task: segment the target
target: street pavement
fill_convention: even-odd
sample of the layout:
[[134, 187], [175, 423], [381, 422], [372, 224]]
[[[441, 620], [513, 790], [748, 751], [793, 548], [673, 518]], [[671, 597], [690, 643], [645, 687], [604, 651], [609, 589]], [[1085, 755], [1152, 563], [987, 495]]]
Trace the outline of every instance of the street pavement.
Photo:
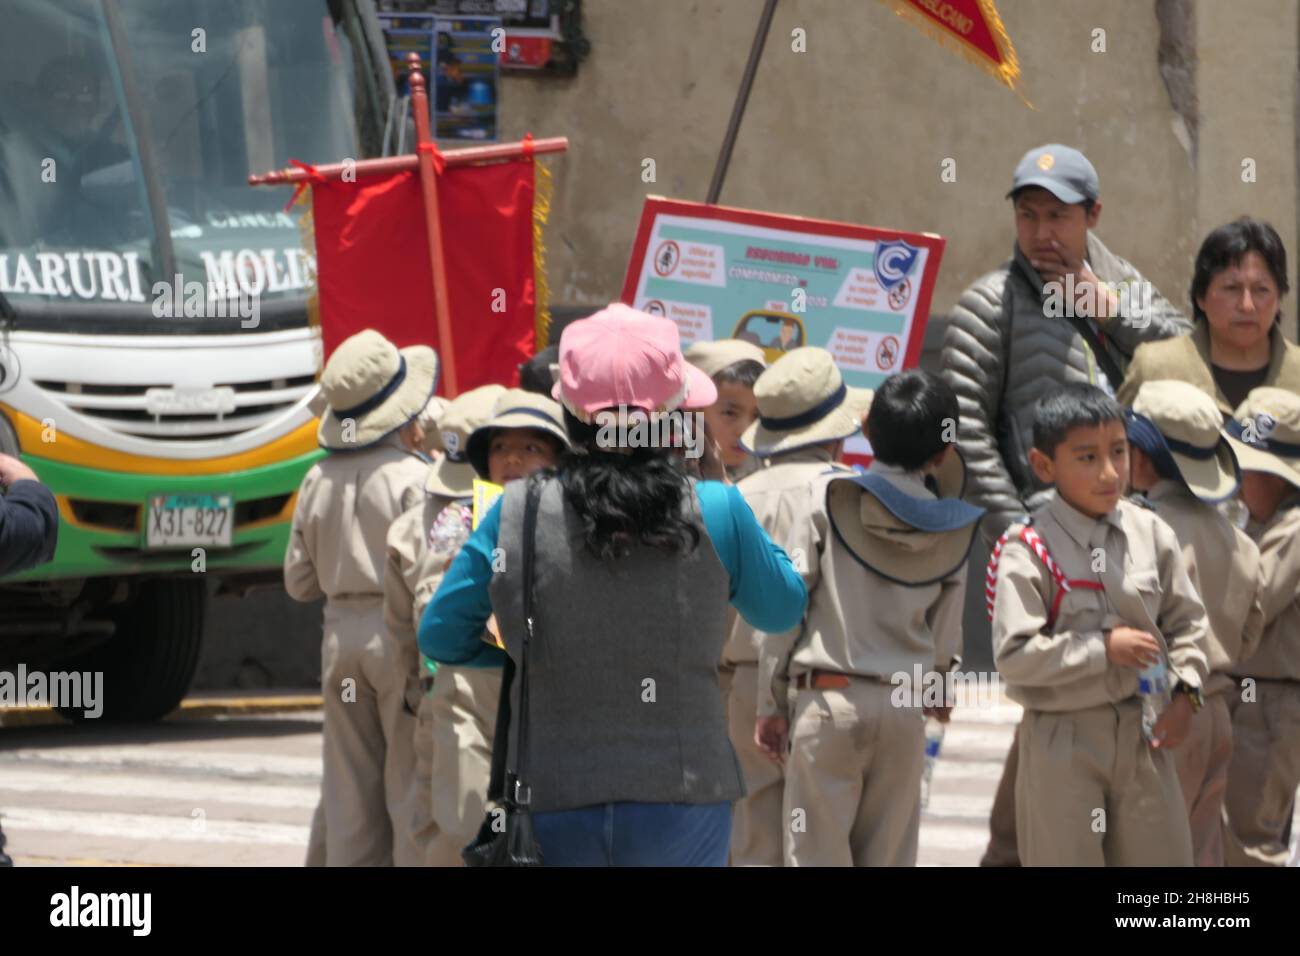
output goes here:
[[[259, 714], [254, 701], [241, 707], [196, 707], [158, 725], [122, 728], [108, 725], [0, 727], [0, 817], [17, 865], [159, 865], [298, 866], [303, 861], [311, 816], [320, 790], [320, 710]], [[931, 801], [921, 823], [920, 865], [976, 865], [987, 840], [987, 816], [1020, 708], [1003, 701], [994, 706], [958, 708], [945, 737], [933, 780]]]

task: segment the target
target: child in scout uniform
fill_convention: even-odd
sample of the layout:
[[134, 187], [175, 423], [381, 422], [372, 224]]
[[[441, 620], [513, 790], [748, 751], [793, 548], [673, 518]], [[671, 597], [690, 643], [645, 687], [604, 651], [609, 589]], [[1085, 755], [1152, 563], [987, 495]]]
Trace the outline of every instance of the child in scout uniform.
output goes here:
[[[772, 541], [784, 549], [806, 581], [815, 580], [827, 529], [812, 487], [814, 479], [829, 471], [850, 471], [837, 463], [844, 439], [859, 432], [871, 401], [871, 391], [847, 387], [829, 352], [812, 346], [787, 352], [760, 376], [753, 388], [760, 416], [741, 436], [743, 450], [768, 464], [736, 484]], [[783, 775], [781, 763], [760, 750], [754, 735], [756, 717], [784, 712], [772, 697], [770, 677], [759, 674], [759, 633], [738, 616], [733, 623], [720, 663], [720, 673], [731, 677], [727, 706], [730, 735], [744, 774], [747, 794], [734, 805], [730, 858], [733, 866], [782, 866], [783, 841], [788, 822], [783, 815]]]
[[[1124, 498], [1129, 469], [1124, 409], [1094, 385], [1069, 384], [1038, 400], [1029, 460], [1039, 480], [1056, 491], [1030, 519], [1012, 524], [995, 547], [989, 570], [994, 660], [1012, 698], [1025, 707], [1020, 730], [1015, 800], [1017, 841], [1024, 865], [1192, 865], [1191, 832], [1172, 753], [1185, 734], [1208, 669], [1206, 650], [1207, 619], [1172, 529], [1151, 511]], [[1174, 693], [1145, 739], [1138, 672], [1166, 661]]]
[[[437, 834], [432, 857], [440, 864], [454, 857], [454, 865], [460, 865], [460, 851], [472, 841], [482, 823], [490, 773], [493, 740], [505, 653], [494, 648], [480, 659], [479, 666], [440, 665], [434, 677], [431, 699], [433, 714], [433, 813]], [[517, 388], [499, 394], [489, 419], [475, 427], [462, 445], [464, 456], [479, 478], [500, 486], [555, 464], [568, 442], [561, 406], [550, 398]], [[467, 537], [473, 516], [462, 506], [451, 506], [435, 522], [454, 521]], [[447, 567], [442, 567], [433, 589], [420, 582], [426, 605]]]
[[717, 442], [728, 478], [736, 482], [759, 468], [760, 460], [749, 455], [741, 445], [742, 435], [759, 415], [753, 389], [758, 378], [767, 367], [763, 349], [735, 338], [695, 343], [685, 350], [684, 356], [687, 362], [701, 370], [713, 380], [718, 392], [717, 400], [703, 410], [706, 435]]
[[1221, 431], [1222, 417], [1214, 399], [1190, 383], [1155, 380], [1140, 385], [1127, 423], [1132, 487], [1144, 493], [1156, 514], [1174, 530], [1192, 581], [1206, 609], [1209, 625], [1206, 645], [1210, 674], [1205, 686], [1203, 703], [1192, 700], [1194, 713], [1186, 740], [1173, 752], [1189, 818], [1195, 862], [1199, 866], [1224, 866], [1221, 813], [1233, 742], [1228, 700], [1236, 686], [1229, 669], [1253, 653], [1262, 635], [1263, 611], [1260, 601], [1260, 558], [1258, 546], [1214, 507], [1235, 495], [1241, 479], [1236, 457]]
[[[470, 433], [490, 417], [493, 406], [506, 389], [499, 385], [488, 385], [466, 392], [445, 405], [438, 421], [434, 440], [440, 448], [444, 443], [457, 450], [443, 453], [426, 475], [420, 499], [393, 522], [386, 537], [386, 564], [384, 576], [384, 618], [388, 629], [403, 649], [404, 667], [426, 692], [432, 688], [433, 675], [422, 665], [415, 634], [419, 617], [466, 536], [458, 512], [454, 522], [449, 520], [454, 510], [467, 506], [471, 498], [474, 472], [462, 451]], [[414, 837], [421, 862], [430, 865], [460, 865], [459, 849], [440, 843], [433, 815], [434, 703], [428, 693], [420, 694], [414, 731], [415, 778], [418, 797], [414, 803]], [[435, 524], [445, 512], [449, 515], [435, 534]]]
[[1229, 865], [1285, 865], [1297, 787], [1300, 783], [1300, 503], [1300, 396], [1288, 390], [1264, 386], [1251, 391], [1227, 427], [1243, 473], [1241, 495], [1251, 515], [1246, 530], [1260, 547], [1264, 633], [1255, 652], [1229, 669], [1239, 683], [1229, 695], [1234, 743], [1225, 798], [1225, 862]]
[[[383, 617], [384, 540], [391, 522], [417, 500], [428, 469], [427, 459], [416, 450], [422, 437], [415, 420], [434, 391], [438, 367], [436, 354], [429, 347], [415, 346], [400, 350], [376, 331], [366, 330], [346, 339], [330, 357], [319, 384], [328, 406], [321, 418], [317, 441], [330, 453], [310, 469], [299, 488], [284, 565], [285, 588], [292, 598], [305, 602], [325, 598], [322, 651], [323, 757], [322, 797], [317, 832], [323, 832], [327, 866], [416, 864], [410, 822], [414, 820], [414, 686], [400, 642], [387, 631]], [[308, 862], [320, 862], [317, 850]]]
[[783, 754], [788, 736], [784, 800], [786, 866], [912, 866], [917, 858], [920, 816], [920, 791], [925, 749], [922, 710], [947, 722], [949, 700], [915, 684], [920, 672], [948, 672], [959, 663], [967, 557], [984, 510], [959, 500], [965, 481], [964, 467], [944, 428], [958, 419], [957, 396], [945, 382], [919, 369], [893, 375], [877, 389], [866, 424], [875, 459], [865, 474], [828, 475], [814, 480], [815, 524], [832, 528], [813, 580], [802, 633], [762, 636], [760, 673], [771, 675], [770, 696], [779, 712], [759, 718], [754, 735], [772, 754]]

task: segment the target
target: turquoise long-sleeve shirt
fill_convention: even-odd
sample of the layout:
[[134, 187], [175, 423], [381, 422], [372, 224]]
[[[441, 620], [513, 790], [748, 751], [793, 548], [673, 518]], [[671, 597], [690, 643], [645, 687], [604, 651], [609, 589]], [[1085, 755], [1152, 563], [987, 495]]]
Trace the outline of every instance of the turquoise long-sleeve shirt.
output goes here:
[[[770, 540], [736, 487], [706, 480], [695, 485], [705, 529], [730, 579], [729, 601], [749, 624], [760, 631], [779, 633], [793, 628], [802, 618], [807, 602], [807, 589], [784, 550]], [[466, 667], [492, 667], [504, 664], [505, 653], [480, 639], [492, 609], [488, 589], [493, 576], [492, 555], [498, 544], [502, 501], [498, 500], [458, 553], [436, 593], [423, 612], [418, 631], [420, 651], [436, 662]]]

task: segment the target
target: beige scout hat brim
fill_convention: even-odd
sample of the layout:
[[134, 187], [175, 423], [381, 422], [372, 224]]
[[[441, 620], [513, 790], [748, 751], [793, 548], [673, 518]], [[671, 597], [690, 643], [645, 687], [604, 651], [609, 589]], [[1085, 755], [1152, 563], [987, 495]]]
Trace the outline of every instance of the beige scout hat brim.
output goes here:
[[405, 375], [389, 396], [376, 406], [361, 412], [327, 406], [321, 416], [317, 434], [319, 446], [331, 450], [358, 450], [375, 444], [416, 418], [423, 409], [436, 388], [439, 366], [437, 353], [429, 346], [411, 346], [398, 351], [405, 364]]
[[467, 448], [467, 457], [479, 477], [485, 480], [489, 479], [489, 453], [493, 433], [500, 429], [535, 429], [552, 435], [566, 448], [570, 443], [564, 423], [562, 406], [557, 402], [544, 396], [519, 389], [511, 389], [498, 399], [492, 419], [471, 432]]
[[940, 494], [936, 499], [924, 484], [911, 475], [873, 473], [836, 477], [827, 484], [826, 508], [835, 537], [859, 562], [880, 577], [913, 588], [938, 582], [957, 572], [968, 557], [985, 510], [959, 500], [965, 485], [965, 463], [954, 447], [934, 476]]
[[425, 485], [427, 492], [453, 498], [465, 498], [473, 495], [473, 482], [477, 475], [467, 455], [468, 441], [473, 432], [489, 420], [497, 403], [507, 390], [504, 386], [494, 384], [479, 387], [461, 395], [449, 402], [440, 419], [439, 446], [444, 453], [430, 469]]
[[1300, 489], [1300, 396], [1290, 390], [1272, 386], [1262, 386], [1251, 391], [1223, 429], [1243, 470], [1275, 475]]
[[809, 446], [848, 438], [860, 432], [874, 396], [873, 390], [846, 387], [842, 402], [811, 423], [790, 428], [775, 428], [767, 426], [761, 418], [750, 425], [742, 435], [740, 442], [743, 451], [759, 457], [767, 457]]
[[1131, 413], [1126, 417], [1125, 426], [1130, 442], [1149, 456], [1160, 470], [1176, 469], [1183, 482], [1195, 496], [1209, 504], [1223, 501], [1236, 493], [1240, 478], [1236, 457], [1222, 432], [1223, 418], [1215, 400], [1197, 387], [1185, 382], [1172, 380], [1153, 380], [1142, 384], [1133, 400]]
[[1198, 459], [1170, 449], [1170, 456], [1174, 461], [1184, 482], [1195, 496], [1207, 502], [1217, 503], [1233, 496], [1239, 487], [1239, 479], [1237, 471], [1238, 461], [1231, 446], [1226, 439], [1217, 446], [1213, 457]]
[[1269, 452], [1258, 449], [1229, 435], [1227, 439], [1232, 448], [1242, 471], [1250, 471], [1274, 475], [1286, 481], [1300, 490], [1300, 469], [1289, 463], [1289, 460]]
[[687, 362], [702, 370], [710, 379], [726, 368], [743, 361], [754, 361], [766, 368], [767, 364], [765, 352], [754, 344], [736, 339], [721, 339], [694, 343], [685, 350], [684, 355]]

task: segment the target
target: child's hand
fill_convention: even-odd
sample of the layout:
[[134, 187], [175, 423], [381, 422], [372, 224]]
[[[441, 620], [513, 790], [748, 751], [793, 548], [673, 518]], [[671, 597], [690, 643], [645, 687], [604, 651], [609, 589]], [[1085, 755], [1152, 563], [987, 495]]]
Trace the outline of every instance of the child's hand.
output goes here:
[[922, 712], [924, 717], [935, 717], [942, 723], [949, 723], [953, 708], [951, 706], [941, 707], [928, 707], [922, 706]]
[[1153, 739], [1150, 745], [1155, 749], [1170, 749], [1178, 747], [1184, 740], [1189, 732], [1193, 713], [1191, 702], [1185, 693], [1176, 693], [1171, 703], [1159, 717], [1152, 730]]
[[757, 746], [771, 759], [779, 763], [783, 763], [785, 754], [789, 727], [788, 720], [785, 716], [758, 717], [755, 727], [754, 739]]
[[1162, 651], [1159, 642], [1151, 634], [1126, 626], [1119, 626], [1105, 632], [1104, 639], [1107, 660], [1111, 662], [1123, 666], [1141, 669], [1160, 660]]

